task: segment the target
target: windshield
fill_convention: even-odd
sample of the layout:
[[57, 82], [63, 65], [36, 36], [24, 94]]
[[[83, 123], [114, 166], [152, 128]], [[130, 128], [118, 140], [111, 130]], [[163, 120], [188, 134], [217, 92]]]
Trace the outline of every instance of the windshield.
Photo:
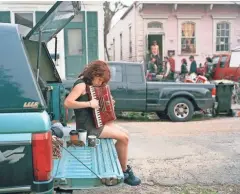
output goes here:
[[218, 56], [216, 56], [212, 58], [212, 62], [215, 66], [219, 61], [219, 58], [221, 57]]

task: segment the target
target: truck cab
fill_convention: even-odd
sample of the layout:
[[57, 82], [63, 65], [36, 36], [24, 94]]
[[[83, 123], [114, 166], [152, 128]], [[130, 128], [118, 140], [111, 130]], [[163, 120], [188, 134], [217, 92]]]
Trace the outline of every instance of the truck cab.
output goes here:
[[70, 138], [67, 134], [61, 138], [63, 144], [60, 150], [61, 156], [57, 158], [53, 158], [52, 127], [53, 120], [66, 125], [67, 122], [63, 105], [66, 94], [60, 77], [56, 69], [46, 45], [58, 32], [80, 12], [81, 8], [79, 2], [73, 2], [69, 1], [63, 2], [58, 1], [52, 7], [35, 26], [25, 35], [21, 35], [21, 26], [10, 24], [0, 24], [0, 37], [1, 41], [0, 48], [0, 89], [1, 93], [0, 112], [0, 175], [1, 179], [0, 184], [0, 193], [6, 193], [29, 192], [47, 194], [52, 194], [55, 188], [66, 190], [89, 188], [93, 188], [106, 185], [118, 184], [123, 182], [123, 175], [113, 141], [110, 139], [104, 139], [100, 141], [100, 145], [95, 148], [72, 146], [67, 144]]
[[225, 79], [234, 81], [239, 82], [240, 80], [240, 48], [236, 48], [229, 53], [217, 54], [212, 57], [214, 67], [213, 70], [213, 78], [214, 80]]

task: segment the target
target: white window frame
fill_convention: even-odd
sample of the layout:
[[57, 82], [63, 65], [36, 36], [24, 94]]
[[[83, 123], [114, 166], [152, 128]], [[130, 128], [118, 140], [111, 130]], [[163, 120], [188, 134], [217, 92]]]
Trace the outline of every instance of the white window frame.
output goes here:
[[[189, 16], [177, 16], [178, 20], [178, 49], [176, 53], [180, 56], [188, 56], [192, 55], [195, 56], [199, 55], [199, 51], [200, 41], [199, 43], [200, 38], [198, 38], [199, 36], [199, 24], [201, 17], [202, 16], [195, 16], [197, 17]], [[188, 22], [196, 23], [195, 24], [195, 33], [196, 49], [196, 53], [182, 53], [181, 51], [181, 47], [182, 29], [182, 24]]]
[[229, 37], [229, 50], [230, 52], [232, 48], [232, 44], [234, 35], [233, 32], [234, 34], [233, 25], [233, 19], [237, 18], [235, 17], [224, 18], [218, 17], [213, 17], [213, 53], [225, 53], [229, 51], [216, 51], [216, 47], [217, 33], [217, 25], [218, 23], [227, 22], [229, 24], [230, 28], [229, 27], [230, 32]]
[[11, 11], [11, 23], [14, 24], [15, 24], [15, 13], [32, 13], [33, 15], [33, 28], [36, 24], [36, 16], [35, 11], [19, 11], [15, 10], [17, 11]]

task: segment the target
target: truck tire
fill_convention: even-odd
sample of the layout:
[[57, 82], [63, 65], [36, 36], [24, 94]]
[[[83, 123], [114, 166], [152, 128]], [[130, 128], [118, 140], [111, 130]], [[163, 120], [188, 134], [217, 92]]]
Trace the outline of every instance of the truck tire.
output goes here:
[[168, 106], [168, 116], [170, 117], [171, 121], [176, 122], [184, 122], [188, 121], [192, 119], [194, 113], [194, 109], [193, 105], [188, 99], [181, 97], [177, 98], [176, 98], [171, 101]]

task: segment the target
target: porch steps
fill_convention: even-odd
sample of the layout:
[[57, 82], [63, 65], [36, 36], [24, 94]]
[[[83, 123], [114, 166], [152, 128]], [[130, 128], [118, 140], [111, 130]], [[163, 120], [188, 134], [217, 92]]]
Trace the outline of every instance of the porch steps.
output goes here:
[[[62, 151], [62, 155], [61, 159], [54, 160], [54, 169], [53, 173], [54, 179], [54, 187], [59, 188], [65, 190], [85, 189], [89, 189], [99, 187], [104, 185], [103, 181], [113, 178], [118, 184], [123, 182], [123, 175], [120, 164], [118, 160], [116, 150], [112, 139], [101, 139], [99, 144], [96, 148], [86, 147], [75, 147], [71, 146], [67, 148], [66, 145], [66, 136], [65, 141], [64, 149]], [[94, 172], [92, 172], [75, 158], [76, 157]], [[101, 178], [99, 180], [98, 176]], [[72, 153], [75, 157], [72, 156]], [[64, 150], [67, 149], [68, 151]]]

